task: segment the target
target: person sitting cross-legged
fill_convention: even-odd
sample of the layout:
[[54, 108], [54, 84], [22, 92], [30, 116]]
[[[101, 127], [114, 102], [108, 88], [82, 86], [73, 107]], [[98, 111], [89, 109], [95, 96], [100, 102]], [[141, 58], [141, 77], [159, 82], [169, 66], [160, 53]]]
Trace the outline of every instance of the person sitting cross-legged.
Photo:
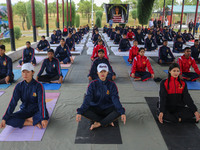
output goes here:
[[74, 60], [73, 59], [70, 51], [69, 48], [65, 43], [65, 41], [63, 37], [60, 42], [60, 44], [56, 49], [55, 54], [54, 54], [56, 58], [60, 61], [61, 64], [73, 63]]
[[107, 64], [108, 68], [109, 68], [109, 72], [107, 76], [107, 79], [110, 80], [114, 80], [116, 79], [116, 75], [112, 68], [112, 66], [110, 64], [108, 59], [106, 58], [105, 57], [105, 53], [103, 49], [99, 49], [98, 52], [98, 56], [93, 62], [89, 73], [88, 78], [90, 81], [93, 80], [98, 79], [97, 68], [97, 67], [100, 63], [104, 63]]
[[105, 127], [109, 125], [114, 126], [113, 122], [121, 116], [121, 119], [125, 125], [126, 119], [125, 110], [122, 106], [120, 102], [118, 93], [118, 89], [116, 85], [113, 81], [107, 80], [107, 76], [109, 70], [107, 65], [103, 63], [102, 63], [98, 65], [97, 70], [99, 78], [99, 79], [93, 81], [89, 84], [86, 95], [84, 99], [83, 103], [80, 108], [77, 109], [76, 121], [78, 122], [81, 121], [81, 117], [83, 116], [92, 121], [93, 123], [90, 128], [90, 130], [101, 127]]
[[[171, 49], [167, 46], [168, 42], [169, 41], [165, 40], [164, 39], [163, 46], [161, 46], [159, 50], [159, 54], [158, 63], [162, 64], [166, 64], [173, 63], [175, 62], [175, 58], [172, 52], [171, 53]], [[168, 55], [171, 57], [170, 59], [168, 56]]]
[[[136, 56], [133, 61], [131, 72], [130, 76], [136, 81], [146, 81], [151, 78], [154, 78], [154, 72], [151, 66], [149, 59], [145, 56], [144, 57], [145, 52], [144, 48], [140, 48], [139, 51], [139, 55]], [[146, 71], [146, 69], [147, 67], [149, 72]]]
[[[178, 63], [180, 67], [180, 78], [188, 81], [195, 81], [199, 78], [200, 72], [200, 71], [196, 63], [194, 58], [191, 57], [191, 51], [190, 47], [186, 47], [184, 50], [184, 52], [183, 56], [179, 57], [178, 59]], [[190, 72], [191, 65], [193, 67], [195, 72]]]
[[[33, 78], [34, 72], [34, 66], [30, 63], [26, 63], [24, 64], [23, 64], [21, 69], [22, 73], [23, 81], [18, 83], [15, 87], [13, 93], [12, 97], [5, 113], [2, 119], [2, 121], [0, 125], [0, 128], [4, 128], [7, 125], [11, 126], [15, 128], [22, 128], [25, 126], [36, 126], [41, 129], [42, 128], [46, 128], [48, 123], [49, 116], [46, 105], [45, 98], [45, 91], [43, 85], [37, 81]], [[20, 106], [20, 110], [19, 110], [15, 112], [14, 111], [19, 101], [19, 99], [22, 103]]]
[[[48, 58], [46, 58], [43, 62], [40, 70], [38, 74], [37, 75], [36, 80], [41, 82], [56, 83], [62, 83], [63, 79], [63, 75], [62, 75], [60, 63], [58, 59], [54, 57], [54, 50], [50, 49], [47, 54]], [[42, 75], [44, 71], [45, 69], [46, 74], [44, 75]]]
[[160, 98], [158, 103], [157, 106], [158, 110], [157, 111], [158, 119], [161, 124], [166, 123], [177, 123], [186, 122], [195, 123], [199, 121], [200, 119], [200, 115], [195, 104], [194, 103], [191, 96], [190, 95], [188, 90], [187, 85], [179, 76], [181, 71], [180, 70], [180, 66], [176, 63], [174, 63], [170, 65], [168, 72], [168, 78], [161, 81], [160, 86], [160, 90], [159, 94]]

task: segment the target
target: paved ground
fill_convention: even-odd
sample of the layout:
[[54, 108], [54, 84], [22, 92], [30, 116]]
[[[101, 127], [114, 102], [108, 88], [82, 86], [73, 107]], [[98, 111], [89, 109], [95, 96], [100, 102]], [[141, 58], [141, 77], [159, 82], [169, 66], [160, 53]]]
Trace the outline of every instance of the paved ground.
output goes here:
[[[60, 92], [61, 94], [59, 98], [49, 124], [44, 136], [41, 142], [0, 142], [0, 150], [70, 150], [166, 150], [167, 147], [148, 107], [144, 98], [145, 97], [158, 97], [158, 91], [152, 91], [146, 92], [136, 91], [133, 86], [130, 80], [128, 71], [131, 67], [127, 67], [122, 57], [115, 57], [112, 52], [109, 57], [113, 68], [117, 75], [116, 83], [119, 89], [119, 93], [122, 103], [128, 102], [132, 102], [134, 104], [123, 104], [126, 109], [127, 120], [127, 124], [123, 125], [120, 121], [120, 128], [123, 144], [117, 145], [88, 144], [74, 144], [77, 128], [77, 124], [75, 120], [76, 108], [80, 106], [82, 102], [84, 93], [87, 89], [88, 83], [87, 75], [91, 64], [90, 60], [90, 56], [86, 56], [86, 50], [84, 50], [83, 54], [79, 56], [76, 56], [75, 63], [71, 67], [69, 72], [62, 86], [59, 91], [46, 91], [49, 92]], [[0, 107], [0, 116], [3, 115], [11, 97], [11, 94], [15, 85], [16, 84], [12, 84], [12, 86], [5, 90], [6, 92], [0, 99], [1, 104]], [[156, 77], [165, 78], [167, 75], [162, 71], [168, 67], [161, 67], [150, 59], [152, 65], [155, 72]], [[199, 91], [190, 91], [191, 94], [200, 109]], [[36, 73], [38, 73], [41, 63], [36, 68]], [[16, 69], [17, 62], [15, 62], [14, 67]], [[17, 81], [18, 82], [22, 80], [22, 78]], [[196, 126], [200, 127], [200, 123]]]

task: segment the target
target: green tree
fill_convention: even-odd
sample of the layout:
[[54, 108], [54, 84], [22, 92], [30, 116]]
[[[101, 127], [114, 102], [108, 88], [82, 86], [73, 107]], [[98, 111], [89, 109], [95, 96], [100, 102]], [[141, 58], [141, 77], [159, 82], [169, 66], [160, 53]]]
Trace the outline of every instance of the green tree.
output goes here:
[[95, 15], [96, 13], [96, 17], [98, 17], [99, 16], [102, 20], [103, 12], [101, 11], [96, 11]]
[[132, 18], [136, 20], [137, 18], [137, 9], [133, 9], [131, 12], [131, 14]]
[[[44, 28], [44, 7], [43, 3], [36, 0], [35, 3], [35, 13], [36, 25], [37, 29], [39, 27]], [[28, 1], [26, 7], [27, 9], [27, 13], [28, 19], [31, 25], [32, 25], [32, 12], [31, 5], [31, 1]]]
[[120, 0], [109, 0], [109, 4], [122, 4], [122, 1]]
[[53, 15], [54, 13], [54, 18], [57, 10], [56, 7], [56, 2], [52, 2], [54, 3], [49, 3], [48, 7], [48, 11], [50, 14], [50, 18], [52, 13]]
[[143, 25], [148, 24], [148, 22], [151, 16], [152, 12], [153, 4], [154, 4], [154, 0], [138, 0], [137, 11], [139, 23]]
[[18, 3], [14, 5], [13, 10], [14, 14], [18, 15], [18, 16], [22, 17], [22, 26], [23, 30], [25, 30], [24, 25], [24, 24], [26, 20], [27, 12], [26, 7], [26, 3], [21, 1], [18, 2]]
[[19, 26], [15, 26], [14, 29], [14, 33], [15, 39], [19, 40], [18, 39], [20, 38], [22, 34]]
[[96, 23], [95, 23], [99, 29], [100, 27], [101, 29], [101, 20], [100, 16], [97, 16], [96, 19]]
[[80, 15], [78, 13], [76, 16], [76, 27], [78, 28], [80, 25]]

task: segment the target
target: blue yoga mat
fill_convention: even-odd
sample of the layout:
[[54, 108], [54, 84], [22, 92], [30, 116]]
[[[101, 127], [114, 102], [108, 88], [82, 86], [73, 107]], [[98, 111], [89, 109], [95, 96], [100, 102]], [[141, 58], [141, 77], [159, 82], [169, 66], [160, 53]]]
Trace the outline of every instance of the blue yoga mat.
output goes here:
[[[45, 90], [59, 90], [61, 86], [61, 84], [55, 83], [42, 83]], [[68, 72], [68, 69], [61, 69], [63, 77], [63, 81], [64, 80]]]
[[132, 66], [132, 64], [129, 64], [128, 59], [130, 57], [126, 56], [123, 56], [124, 59], [127, 65], [128, 66]]
[[[187, 86], [188, 90], [200, 90], [200, 82], [198, 81], [192, 81], [194, 82], [190, 81], [186, 81]], [[164, 70], [164, 72], [168, 74], [168, 70]]]
[[[19, 70], [15, 69], [14, 71], [13, 69], [14, 77], [14, 81], [18, 80], [21, 76], [21, 70]], [[0, 89], [6, 89], [12, 84], [0, 84]]]

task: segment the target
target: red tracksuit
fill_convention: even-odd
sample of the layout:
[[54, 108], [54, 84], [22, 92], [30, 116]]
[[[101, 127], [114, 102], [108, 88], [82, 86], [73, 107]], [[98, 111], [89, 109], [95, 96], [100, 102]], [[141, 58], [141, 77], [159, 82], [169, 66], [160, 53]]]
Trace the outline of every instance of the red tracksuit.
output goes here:
[[[184, 54], [183, 56], [179, 57], [177, 62], [180, 66], [180, 72], [182, 73], [180, 73], [183, 77], [184, 79], [189, 78], [192, 80], [190, 81], [194, 81], [198, 79], [200, 74], [200, 71], [194, 59], [193, 57], [192, 59], [191, 55], [187, 60]], [[194, 71], [197, 73], [191, 72], [190, 73], [190, 69], [191, 65], [194, 69]]]
[[194, 112], [198, 111], [197, 110], [197, 108], [194, 103], [189, 93], [188, 94], [187, 84], [182, 80], [178, 81], [178, 78], [171, 77], [168, 79], [162, 80], [160, 84], [160, 93], [159, 91], [160, 99], [158, 107], [159, 111], [164, 113], [163, 119], [166, 120], [174, 122], [178, 122], [178, 120], [180, 117], [182, 121], [186, 121], [194, 117]]
[[135, 59], [133, 58], [138, 55], [139, 48], [135, 46], [131, 47], [131, 49], [129, 51], [129, 57], [128, 62], [131, 58], [131, 60]]
[[105, 56], [104, 57], [108, 59], [106, 47], [102, 45], [98, 45], [94, 47], [93, 52], [91, 58], [91, 59], [94, 58], [94, 59], [98, 57], [98, 51], [99, 49], [103, 49], [105, 54]]
[[[133, 40], [135, 36], [136, 35], [132, 32], [128, 32], [127, 35], [127, 39]], [[133, 36], [134, 36], [134, 37], [133, 38]]]
[[[147, 81], [150, 77], [151, 79], [151, 74], [154, 74], [154, 72], [151, 66], [149, 59], [145, 56], [136, 55], [138, 56], [134, 57], [133, 63], [132, 65], [131, 74], [134, 73], [136, 78], [141, 78], [142, 81]], [[147, 67], [149, 72], [146, 71], [146, 69]]]

